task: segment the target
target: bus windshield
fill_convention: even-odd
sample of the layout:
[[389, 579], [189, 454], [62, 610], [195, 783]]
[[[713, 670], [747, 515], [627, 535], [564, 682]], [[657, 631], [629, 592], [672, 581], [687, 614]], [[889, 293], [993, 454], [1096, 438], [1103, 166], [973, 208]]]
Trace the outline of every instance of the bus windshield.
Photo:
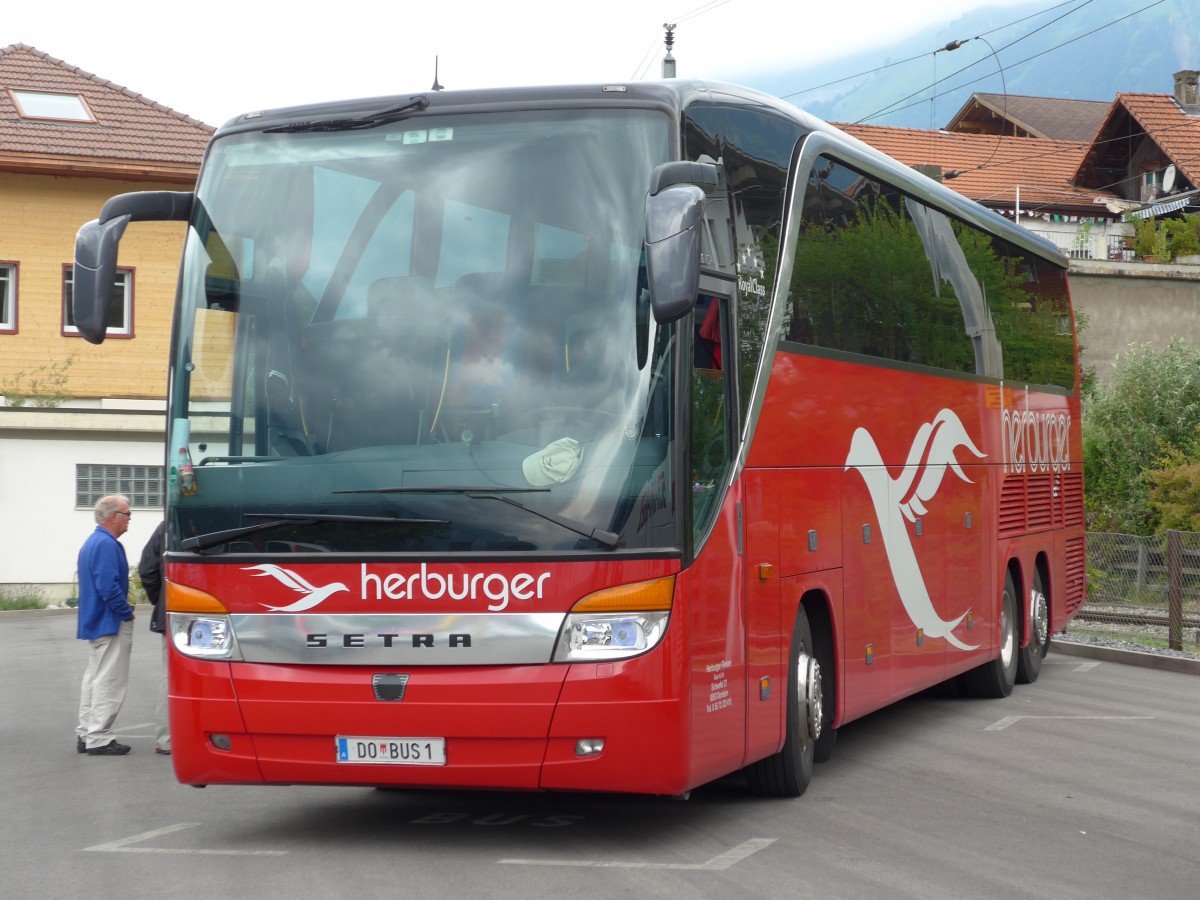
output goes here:
[[425, 116], [364, 129], [310, 133], [235, 132], [215, 140], [200, 179], [186, 245], [172, 358], [169, 467], [173, 547], [210, 553], [587, 551], [675, 547], [679, 541], [672, 493], [675, 347], [671, 329], [657, 326], [649, 310], [642, 253], [645, 196], [652, 168], [670, 156], [670, 119], [657, 111], [626, 109]]

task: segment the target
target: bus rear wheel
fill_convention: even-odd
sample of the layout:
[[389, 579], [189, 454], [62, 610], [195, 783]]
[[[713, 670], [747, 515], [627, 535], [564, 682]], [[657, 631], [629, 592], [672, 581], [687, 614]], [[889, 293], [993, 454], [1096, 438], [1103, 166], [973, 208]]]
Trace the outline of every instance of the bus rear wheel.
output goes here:
[[798, 611], [794, 627], [789, 664], [786, 731], [784, 745], [778, 753], [750, 765], [745, 769], [751, 791], [759, 796], [796, 797], [803, 793], [811, 781], [815, 750], [825, 716], [820, 663], [815, 656], [811, 628], [805, 611], [802, 606]]
[[1036, 681], [1048, 649], [1050, 637], [1048, 602], [1043, 587], [1043, 582], [1040, 570], [1035, 569], [1027, 613], [1030, 633], [1028, 644], [1019, 650], [1016, 683], [1029, 684]]
[[998, 657], [965, 673], [963, 677], [963, 685], [969, 695], [982, 698], [1004, 698], [1011, 694], [1016, 679], [1018, 648], [1016, 591], [1011, 571], [1006, 574], [1000, 612], [1000, 652]]

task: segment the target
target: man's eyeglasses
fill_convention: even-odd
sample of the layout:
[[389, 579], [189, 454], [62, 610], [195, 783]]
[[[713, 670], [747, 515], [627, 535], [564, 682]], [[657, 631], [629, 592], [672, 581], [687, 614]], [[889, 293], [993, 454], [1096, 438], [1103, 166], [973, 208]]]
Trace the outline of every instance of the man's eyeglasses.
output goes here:
[[120, 515], [128, 517], [131, 517], [132, 513], [129, 511], [122, 511], [118, 510], [113, 513], [115, 515]]

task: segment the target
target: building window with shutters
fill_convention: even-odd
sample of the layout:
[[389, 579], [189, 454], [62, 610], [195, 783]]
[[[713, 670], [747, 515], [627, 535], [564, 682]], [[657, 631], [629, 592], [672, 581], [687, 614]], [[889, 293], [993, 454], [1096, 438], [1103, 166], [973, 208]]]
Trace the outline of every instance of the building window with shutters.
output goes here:
[[127, 496], [131, 509], [162, 509], [164, 502], [163, 466], [92, 464], [76, 464], [76, 509], [91, 509], [101, 497], [113, 494], [121, 494]]

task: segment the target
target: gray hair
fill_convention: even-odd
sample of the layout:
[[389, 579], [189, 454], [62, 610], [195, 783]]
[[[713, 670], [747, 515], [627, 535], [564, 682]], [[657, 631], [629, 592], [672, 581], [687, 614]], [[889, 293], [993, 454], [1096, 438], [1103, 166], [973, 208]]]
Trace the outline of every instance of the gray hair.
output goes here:
[[96, 523], [102, 523], [108, 520], [114, 512], [118, 511], [123, 503], [128, 506], [128, 499], [122, 495], [116, 494], [101, 497], [97, 502], [94, 509], [94, 518]]

